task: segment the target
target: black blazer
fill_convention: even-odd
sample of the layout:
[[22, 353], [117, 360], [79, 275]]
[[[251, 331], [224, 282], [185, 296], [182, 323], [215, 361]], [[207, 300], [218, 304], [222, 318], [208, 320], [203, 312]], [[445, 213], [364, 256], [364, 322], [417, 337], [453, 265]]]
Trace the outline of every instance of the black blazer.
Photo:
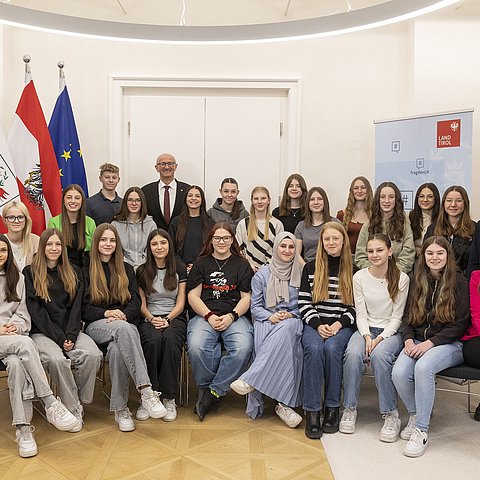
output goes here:
[[152, 216], [158, 228], [168, 231], [169, 225], [174, 217], [179, 215], [181, 211], [186, 191], [189, 186], [188, 184], [177, 180], [177, 187], [174, 207], [171, 213], [170, 223], [167, 224], [160, 206], [158, 190], [159, 181], [149, 183], [141, 188], [145, 195], [147, 203], [148, 214]]

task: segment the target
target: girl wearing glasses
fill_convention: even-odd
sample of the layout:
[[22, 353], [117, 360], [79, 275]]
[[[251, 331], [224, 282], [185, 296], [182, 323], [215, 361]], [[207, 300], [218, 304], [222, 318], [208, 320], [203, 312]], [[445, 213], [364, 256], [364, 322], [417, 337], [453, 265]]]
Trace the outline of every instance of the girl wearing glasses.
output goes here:
[[[200, 256], [193, 266], [188, 278], [187, 286], [189, 303], [196, 315], [189, 320], [187, 327], [188, 354], [191, 362], [193, 374], [198, 388], [198, 399], [196, 403], [196, 412], [201, 422], [214, 405], [215, 401], [226, 395], [230, 384], [245, 370], [250, 359], [253, 346], [253, 328], [250, 320], [245, 316], [250, 306], [252, 269], [242, 255], [230, 224], [221, 222], [215, 224], [210, 231], [204, 248]], [[222, 356], [222, 345], [226, 352]]]
[[390, 239], [392, 243], [392, 249], [394, 258], [399, 269], [408, 275], [411, 271], [413, 267], [415, 259], [415, 248], [412, 231], [409, 223], [406, 218], [404, 210], [404, 206], [399, 189], [393, 182], [383, 182], [377, 188], [373, 200], [371, 220], [363, 225], [357, 241], [355, 257], [355, 263], [359, 269], [366, 268], [372, 266], [367, 256], [367, 239], [377, 233], [385, 233]]
[[121, 209], [113, 218], [112, 224], [117, 230], [122, 245], [125, 262], [129, 263], [135, 269], [140, 265], [145, 262], [147, 249], [147, 237], [152, 231], [156, 229], [156, 225], [151, 216], [147, 215], [147, 208], [145, 196], [142, 190], [138, 187], [133, 186], [127, 189], [122, 201]]
[[[186, 338], [186, 314], [185, 310], [186, 296], [186, 282], [187, 278], [185, 266], [180, 262], [176, 262], [172, 239], [165, 230], [156, 229], [148, 235], [147, 244], [146, 262], [137, 269], [137, 278], [142, 305], [140, 309], [145, 322], [140, 322], [138, 326], [149, 375], [154, 390], [162, 393], [162, 401], [167, 411], [163, 421], [174, 421], [177, 415], [175, 399], [178, 390], [179, 370], [182, 351]], [[148, 417], [144, 408], [137, 410], [136, 418], [140, 420]]]
[[169, 233], [174, 243], [175, 248], [175, 252], [182, 261], [187, 267], [187, 271], [189, 272], [194, 262], [198, 257], [205, 243], [209, 231], [214, 222], [206, 212], [206, 204], [204, 192], [199, 186], [192, 185], [187, 188], [185, 195], [181, 213], [176, 217], [172, 221], [169, 228]]
[[10, 244], [17, 268], [22, 271], [25, 266], [31, 264], [34, 255], [38, 250], [39, 236], [31, 232], [32, 226], [32, 221], [27, 208], [21, 201], [14, 201], [10, 202], [3, 208], [2, 215], [4, 223], [7, 228], [6, 236]]
[[65, 245], [67, 246], [68, 258], [71, 263], [81, 268], [83, 264], [83, 254], [90, 251], [92, 238], [96, 226], [94, 220], [86, 215], [86, 200], [84, 192], [81, 186], [76, 184], [71, 184], [64, 189], [62, 196], [62, 213], [49, 219], [48, 228], [55, 228], [62, 232]]
[[96, 374], [102, 358], [102, 354], [92, 339], [82, 331], [82, 323], [81, 312], [84, 287], [82, 271], [77, 267], [69, 263], [62, 235], [57, 229], [47, 229], [40, 235], [39, 250], [33, 260], [32, 264], [24, 269], [27, 297], [27, 305], [32, 321], [32, 328], [30, 334], [39, 351], [44, 367], [49, 373], [54, 384], [58, 387], [59, 393], [69, 411], [75, 415], [78, 421], [76, 426], [69, 431], [76, 432], [82, 430], [83, 404], [91, 403], [93, 398]]
[[425, 239], [433, 235], [438, 236], [444, 236], [451, 244], [455, 258], [455, 262], [460, 270], [465, 273], [467, 269], [472, 241], [475, 229], [475, 223], [470, 216], [470, 203], [468, 195], [466, 191], [462, 186], [455, 185], [447, 188], [442, 197], [442, 207], [437, 222], [429, 227], [425, 235]]
[[130, 376], [141, 395], [142, 406], [151, 418], [161, 418], [168, 413], [158, 397], [158, 393], [153, 391], [141, 345], [139, 332], [137, 326], [140, 322], [140, 311], [141, 303], [133, 267], [124, 261], [121, 245], [116, 228], [110, 224], [104, 223], [96, 228], [93, 238], [89, 266], [83, 268], [85, 287], [82, 316], [86, 326], [85, 331], [99, 345], [107, 345], [107, 352], [112, 387], [111, 391], [110, 408], [115, 414], [115, 418], [120, 430], [125, 432], [136, 430], [128, 405], [129, 385]]
[[39, 357], [38, 351], [28, 333], [31, 326], [31, 320], [26, 305], [26, 300], [24, 276], [19, 273], [14, 261], [10, 244], [5, 235], [0, 235], [0, 358], [6, 367], [8, 374], [7, 378], [12, 415], [12, 423], [16, 428], [16, 439], [20, 457], [31, 457], [37, 454], [37, 445], [33, 434], [34, 428], [30, 423], [33, 417], [33, 409], [32, 404], [34, 397], [38, 397], [44, 404], [47, 420], [60, 430], [67, 431], [77, 425], [77, 420], [60, 401], [54, 397], [51, 390]]
[[262, 266], [268, 263], [272, 257], [273, 243], [276, 235], [284, 230], [283, 225], [280, 220], [271, 216], [269, 208], [270, 204], [270, 195], [268, 189], [262, 186], [256, 186], [251, 193], [251, 200], [250, 217], [240, 221], [237, 227], [236, 236], [237, 241], [243, 254], [255, 272]]
[[414, 240], [417, 257], [420, 253], [423, 241], [428, 228], [432, 224], [436, 224], [439, 216], [441, 205], [440, 197], [438, 189], [434, 183], [423, 183], [417, 190], [415, 197], [413, 210], [409, 211], [409, 218]]

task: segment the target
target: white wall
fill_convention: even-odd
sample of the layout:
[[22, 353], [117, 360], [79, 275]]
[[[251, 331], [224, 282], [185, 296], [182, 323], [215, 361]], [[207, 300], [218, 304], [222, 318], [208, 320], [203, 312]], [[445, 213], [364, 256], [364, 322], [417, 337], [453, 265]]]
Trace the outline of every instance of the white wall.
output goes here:
[[[479, 3], [475, 0], [458, 9], [449, 8], [425, 18], [368, 31], [328, 38], [274, 44], [213, 46], [142, 45], [80, 38], [38, 32], [3, 26], [2, 90], [1, 123], [6, 133], [23, 87], [23, 53], [32, 55], [32, 73], [48, 120], [57, 95], [57, 62], [60, 58], [66, 62], [65, 70], [89, 177], [90, 191], [96, 191], [97, 165], [109, 159], [109, 75], [142, 76], [173, 78], [301, 78], [301, 136], [300, 169], [310, 185], [321, 185], [328, 191], [333, 211], [344, 207], [349, 181], [359, 173], [374, 179], [374, 120], [469, 107], [479, 108], [480, 99], [480, 71], [474, 67], [477, 53], [480, 49], [480, 13], [468, 5]], [[473, 210], [475, 218], [480, 216], [480, 193], [473, 193]], [[178, 177], [188, 181], [188, 174], [179, 169]], [[478, 123], [475, 118], [474, 134], [478, 136]], [[447, 52], [448, 62], [444, 61], [443, 52]], [[474, 160], [478, 151], [474, 143]]]

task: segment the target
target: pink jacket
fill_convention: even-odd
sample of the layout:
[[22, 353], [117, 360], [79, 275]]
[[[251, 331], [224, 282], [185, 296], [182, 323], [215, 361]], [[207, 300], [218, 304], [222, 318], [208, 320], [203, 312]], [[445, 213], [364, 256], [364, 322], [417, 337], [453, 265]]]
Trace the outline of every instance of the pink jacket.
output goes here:
[[468, 327], [466, 332], [462, 338], [461, 336], [461, 340], [467, 340], [471, 339], [475, 337], [480, 337], [480, 294], [478, 290], [480, 282], [480, 270], [476, 270], [472, 272], [469, 285], [470, 297], [471, 321]]

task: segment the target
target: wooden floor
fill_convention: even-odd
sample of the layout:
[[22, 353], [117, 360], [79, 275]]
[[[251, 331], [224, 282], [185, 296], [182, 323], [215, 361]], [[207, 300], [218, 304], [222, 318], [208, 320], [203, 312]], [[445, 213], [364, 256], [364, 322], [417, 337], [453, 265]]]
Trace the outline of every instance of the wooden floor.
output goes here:
[[[177, 421], [169, 423], [159, 420], [136, 421], [136, 431], [127, 433], [120, 432], [108, 408], [108, 401], [104, 398], [98, 384], [94, 403], [85, 407], [85, 424], [81, 432], [75, 434], [60, 432], [50, 425], [36, 412], [33, 421], [39, 452], [36, 457], [25, 459], [19, 458], [15, 437], [15, 430], [11, 425], [11, 414], [7, 391], [0, 392], [0, 480], [73, 480], [96, 479], [115, 480], [132, 479], [136, 480], [179, 479], [199, 480], [208, 479], [243, 479], [267, 480], [334, 479], [321, 442], [308, 440], [304, 434], [304, 423], [295, 429], [287, 428], [274, 413], [274, 403], [267, 403], [266, 417], [252, 421], [244, 413], [245, 399], [231, 392], [223, 402], [218, 411], [210, 413], [202, 423], [193, 412], [193, 391], [189, 407], [179, 407]], [[6, 385], [6, 379], [0, 379], [0, 389]], [[135, 399], [139, 396], [133, 391], [130, 398]], [[133, 403], [129, 406], [133, 412], [137, 405]]]

